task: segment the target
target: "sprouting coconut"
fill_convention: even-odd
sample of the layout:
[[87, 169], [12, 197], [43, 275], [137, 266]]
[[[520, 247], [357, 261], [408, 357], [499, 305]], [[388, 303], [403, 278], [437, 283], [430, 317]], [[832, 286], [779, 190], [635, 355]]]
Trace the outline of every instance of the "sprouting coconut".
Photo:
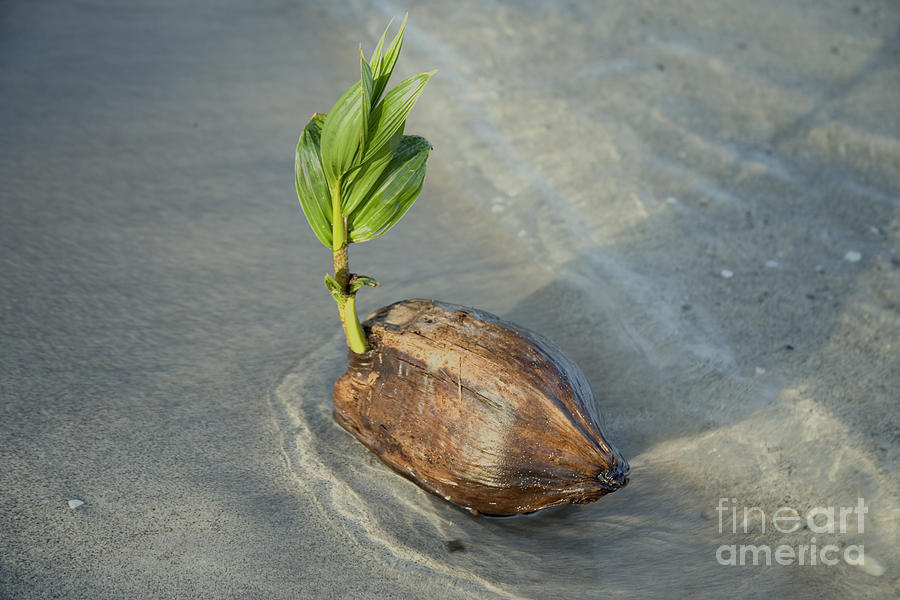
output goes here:
[[386, 50], [384, 33], [368, 62], [360, 50], [360, 79], [345, 92], [327, 114], [315, 114], [305, 126], [297, 146], [295, 172], [297, 191], [304, 214], [317, 238], [333, 252], [334, 275], [325, 275], [325, 284], [336, 302], [349, 349], [349, 367], [334, 385], [335, 419], [390, 467], [427, 490], [476, 514], [506, 515], [530, 512], [563, 504], [591, 502], [627, 484], [628, 464], [602, 433], [593, 397], [582, 371], [556, 346], [537, 334], [482, 311], [429, 300], [405, 300], [377, 310], [361, 325], [354, 302], [360, 287], [379, 285], [372, 277], [350, 273], [347, 246], [376, 238], [395, 226], [421, 192], [431, 145], [424, 137], [404, 135], [405, 120], [433, 72], [411, 76], [384, 94], [402, 45], [406, 20]]

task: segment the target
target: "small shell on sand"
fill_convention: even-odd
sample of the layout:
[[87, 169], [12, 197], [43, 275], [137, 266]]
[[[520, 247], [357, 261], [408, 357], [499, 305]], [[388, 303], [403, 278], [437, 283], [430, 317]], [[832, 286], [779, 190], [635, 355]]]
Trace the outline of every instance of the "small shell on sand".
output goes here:
[[82, 500], [76, 499], [72, 499], [68, 500], [68, 507], [71, 509], [75, 509], [85, 504]]
[[844, 259], [849, 262], [854, 263], [859, 262], [862, 257], [861, 253], [857, 251], [852, 250], [845, 253]]

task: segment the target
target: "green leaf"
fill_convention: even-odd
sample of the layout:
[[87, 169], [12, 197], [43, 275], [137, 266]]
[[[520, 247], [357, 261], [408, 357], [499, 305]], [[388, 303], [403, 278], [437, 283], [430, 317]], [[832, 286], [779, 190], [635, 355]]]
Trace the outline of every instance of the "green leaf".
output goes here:
[[360, 142], [364, 139], [365, 131], [362, 127], [364, 115], [362, 80], [358, 80], [345, 91], [329, 112], [321, 132], [321, 153], [323, 170], [330, 187], [334, 189], [345, 172], [357, 164], [361, 146]]
[[[383, 56], [379, 55], [379, 59], [376, 67], [374, 55], [372, 60], [374, 81], [373, 104], [378, 102], [390, 78], [400, 52], [402, 45], [408, 13], [407, 12], [399, 31]], [[384, 39], [384, 34], [375, 51], [380, 54]]]
[[[373, 77], [377, 78], [380, 72], [381, 65], [383, 56], [382, 55], [383, 48], [387, 33], [393, 21], [393, 18], [388, 24], [371, 56], [369, 62], [373, 73]], [[377, 102], [379, 98], [373, 98], [373, 104]]]
[[435, 72], [413, 75], [400, 83], [387, 94], [382, 102], [373, 110], [369, 120], [369, 130], [365, 156], [364, 160], [374, 155], [385, 145], [396, 132], [402, 129], [408, 115], [428, 80]]
[[382, 55], [382, 51], [387, 32], [393, 22], [393, 18], [388, 24], [372, 54], [369, 61], [373, 69], [373, 73], [377, 72], [377, 68], [381, 61]]
[[332, 245], [332, 209], [330, 192], [322, 167], [320, 151], [320, 134], [326, 115], [315, 114], [305, 126], [298, 142], [295, 157], [295, 181], [298, 197], [303, 211], [313, 231], [321, 242], [330, 249]]
[[379, 287], [380, 283], [372, 277], [361, 275], [356, 275], [350, 280], [348, 287], [348, 293], [351, 295], [355, 294], [362, 286]]
[[349, 173], [345, 178], [345, 185], [343, 189], [341, 198], [343, 215], [348, 217], [364, 199], [368, 197], [393, 158], [394, 153], [398, 147], [403, 136], [403, 127], [373, 156], [368, 159], [357, 169]]
[[324, 278], [324, 282], [326, 287], [332, 294], [336, 293], [343, 294], [343, 291], [336, 279], [329, 274], [325, 274]]
[[352, 242], [360, 242], [373, 239], [383, 234], [396, 224], [417, 198], [424, 182], [426, 163], [431, 146], [427, 139], [417, 136], [404, 136], [391, 161], [371, 195], [348, 218], [348, 239]]
[[360, 152], [365, 148], [366, 136], [368, 129], [369, 117], [372, 104], [373, 84], [373, 77], [371, 69], [362, 52], [362, 48], [360, 46], [360, 63], [361, 77], [360, 77], [362, 97], [361, 98], [361, 114], [359, 134], [359, 144]]

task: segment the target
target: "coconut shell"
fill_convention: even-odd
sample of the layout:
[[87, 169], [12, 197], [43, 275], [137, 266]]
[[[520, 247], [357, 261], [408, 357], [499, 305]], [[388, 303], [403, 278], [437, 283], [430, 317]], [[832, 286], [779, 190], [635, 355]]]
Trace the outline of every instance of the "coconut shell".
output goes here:
[[428, 491], [475, 514], [504, 515], [527, 513], [554, 506], [593, 501], [627, 484], [628, 464], [604, 436], [589, 385], [580, 369], [557, 346], [540, 336], [483, 311], [429, 300], [405, 300], [374, 311], [363, 324], [370, 348], [365, 354], [349, 353], [349, 367], [334, 385], [335, 420], [392, 468]]

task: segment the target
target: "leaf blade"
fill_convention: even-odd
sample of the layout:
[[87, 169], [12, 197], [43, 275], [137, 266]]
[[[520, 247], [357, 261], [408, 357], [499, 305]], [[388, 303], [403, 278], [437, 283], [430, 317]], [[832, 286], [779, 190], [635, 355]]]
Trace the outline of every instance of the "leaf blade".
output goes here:
[[359, 152], [360, 132], [363, 116], [362, 110], [363, 94], [361, 80], [357, 80], [342, 95], [329, 112], [322, 129], [320, 147], [323, 169], [330, 186], [333, 190], [345, 172], [352, 168]]
[[341, 196], [343, 214], [348, 218], [371, 193], [391, 161], [403, 137], [403, 127], [374, 155], [361, 164], [360, 168], [349, 175], [346, 180], [346, 187]]
[[317, 237], [326, 247], [331, 248], [332, 237], [331, 224], [331, 196], [322, 167], [319, 144], [322, 126], [326, 116], [316, 113], [302, 130], [295, 154], [295, 184], [301, 207], [311, 228]]
[[348, 285], [348, 294], [352, 295], [356, 293], [362, 286], [379, 287], [380, 283], [375, 279], [371, 277], [363, 275], [357, 275], [353, 277]]
[[392, 89], [372, 112], [369, 123], [369, 130], [366, 151], [366, 158], [375, 154], [399, 130], [404, 126], [406, 118], [417, 100], [427, 82], [435, 72], [412, 75]]
[[371, 111], [373, 88], [374, 85], [372, 71], [362, 52], [362, 48], [360, 46], [360, 60], [361, 104], [360, 110], [361, 110], [359, 136], [360, 154], [366, 146], [366, 140], [368, 131], [369, 117]]
[[[408, 14], [407, 12], [397, 34], [379, 61], [377, 72], [373, 71], [375, 82], [373, 97], [375, 103], [377, 103], [386, 87], [391, 76], [402, 46]], [[384, 36], [382, 36], [382, 42], [379, 42], [378, 51], [382, 46]]]
[[[379, 75], [383, 56], [382, 53], [386, 35], [393, 21], [393, 18], [388, 24], [383, 33], [371, 56], [369, 61], [373, 74], [373, 78], [375, 78]], [[378, 98], [374, 98], [373, 102], [377, 102]]]
[[425, 139], [419, 136], [404, 136], [390, 163], [374, 191], [368, 198], [348, 219], [348, 239], [352, 242], [362, 242], [377, 238], [392, 228], [404, 215], [418, 197], [424, 182], [426, 163], [432, 145]]

